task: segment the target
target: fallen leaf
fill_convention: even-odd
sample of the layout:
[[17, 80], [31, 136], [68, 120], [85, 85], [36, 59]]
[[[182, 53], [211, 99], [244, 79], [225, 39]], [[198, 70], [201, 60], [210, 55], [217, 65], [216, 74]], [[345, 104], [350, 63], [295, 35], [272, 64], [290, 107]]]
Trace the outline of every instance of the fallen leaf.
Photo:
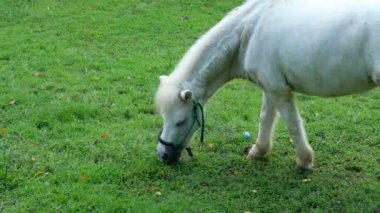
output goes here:
[[34, 175], [34, 177], [39, 177], [44, 175], [45, 173], [45, 171], [43, 170], [37, 170], [37, 171]]
[[9, 105], [14, 105], [18, 102], [15, 100], [11, 100], [9, 103]]
[[83, 183], [88, 183], [89, 181], [89, 176], [83, 176], [82, 175], [81, 180]]
[[43, 76], [43, 72], [36, 72], [35, 75], [36, 77], [40, 77]]
[[108, 134], [102, 134], [99, 136], [103, 139], [105, 139], [109, 138], [109, 135]]
[[234, 172], [233, 170], [233, 174], [236, 176], [239, 176], [240, 175], [240, 171], [236, 170]]
[[303, 183], [307, 183], [311, 182], [311, 179], [310, 179], [306, 178], [308, 179], [303, 179], [302, 181]]
[[5, 128], [0, 128], [0, 138], [5, 137], [7, 136], [8, 132], [9, 131]]

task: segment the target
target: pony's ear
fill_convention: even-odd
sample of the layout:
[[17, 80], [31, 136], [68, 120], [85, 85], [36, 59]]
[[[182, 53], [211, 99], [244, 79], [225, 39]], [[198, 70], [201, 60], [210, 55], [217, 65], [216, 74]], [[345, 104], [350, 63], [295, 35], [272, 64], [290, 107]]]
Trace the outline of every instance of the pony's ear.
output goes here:
[[168, 77], [169, 76], [163, 75], [159, 77], [160, 82], [163, 83], [167, 81]]
[[192, 99], [192, 92], [189, 90], [184, 90], [180, 92], [180, 97], [182, 101], [187, 102], [191, 101]]

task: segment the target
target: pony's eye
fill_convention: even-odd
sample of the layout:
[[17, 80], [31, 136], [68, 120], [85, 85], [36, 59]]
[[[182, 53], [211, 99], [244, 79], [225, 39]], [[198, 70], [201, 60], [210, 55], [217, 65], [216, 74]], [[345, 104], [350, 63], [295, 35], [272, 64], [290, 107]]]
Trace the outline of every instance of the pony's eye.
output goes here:
[[183, 120], [177, 123], [176, 124], [177, 127], [181, 127], [182, 126], [186, 123], [187, 119], [186, 119], [184, 120]]

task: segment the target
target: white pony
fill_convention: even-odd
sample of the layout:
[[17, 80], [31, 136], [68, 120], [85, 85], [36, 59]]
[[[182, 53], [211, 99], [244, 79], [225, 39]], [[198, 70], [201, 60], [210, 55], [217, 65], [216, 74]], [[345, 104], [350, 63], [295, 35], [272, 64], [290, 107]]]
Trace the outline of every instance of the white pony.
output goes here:
[[202, 125], [203, 107], [213, 94], [223, 85], [235, 78], [247, 79], [263, 90], [263, 100], [258, 137], [248, 154], [248, 159], [260, 159], [266, 157], [272, 147], [272, 135], [278, 111], [284, 120], [294, 143], [297, 157], [297, 165], [301, 168], [310, 170], [313, 166], [314, 152], [309, 144], [300, 114], [295, 104], [293, 92], [326, 97], [340, 96], [367, 91], [380, 84], [380, 0], [249, 0], [230, 13], [195, 43], [169, 76], [160, 76], [161, 82], [156, 95], [156, 103], [165, 123], [160, 133], [157, 153], [161, 160], [167, 164], [176, 162], [185, 148], [190, 146], [190, 141], [193, 134]]

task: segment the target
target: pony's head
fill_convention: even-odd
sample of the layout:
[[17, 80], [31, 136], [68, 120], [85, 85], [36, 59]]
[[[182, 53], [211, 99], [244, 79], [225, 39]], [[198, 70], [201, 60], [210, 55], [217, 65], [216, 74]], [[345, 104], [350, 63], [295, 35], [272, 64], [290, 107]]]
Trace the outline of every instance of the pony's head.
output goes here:
[[162, 161], [166, 164], [171, 164], [177, 162], [179, 159], [183, 150], [188, 149], [190, 155], [191, 153], [189, 148], [191, 139], [193, 134], [199, 127], [203, 126], [204, 119], [203, 118], [203, 110], [201, 105], [196, 101], [192, 92], [181, 88], [177, 85], [171, 82], [169, 78], [165, 76], [161, 76], [160, 79], [161, 83], [156, 94], [156, 103], [158, 110], [162, 117], [164, 122], [163, 127], [158, 136], [159, 143], [157, 147], [157, 153], [161, 161]]

